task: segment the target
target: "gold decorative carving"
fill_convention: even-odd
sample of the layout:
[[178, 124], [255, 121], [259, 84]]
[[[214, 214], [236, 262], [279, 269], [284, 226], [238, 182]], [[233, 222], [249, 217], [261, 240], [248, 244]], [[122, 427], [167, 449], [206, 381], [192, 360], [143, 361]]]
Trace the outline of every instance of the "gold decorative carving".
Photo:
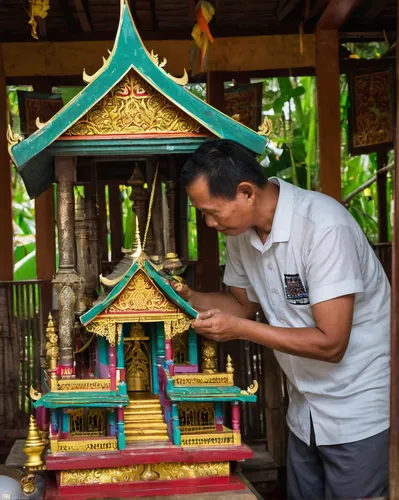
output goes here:
[[[224, 477], [230, 475], [230, 464], [227, 460], [223, 462], [185, 463], [186, 462], [172, 463], [145, 464], [96, 469], [86, 469], [61, 471], [60, 478], [60, 486], [73, 486], [99, 484], [113, 484], [139, 482], [151, 480], [173, 480], [189, 478], [193, 479], [205, 477]], [[149, 477], [148, 471], [150, 471], [151, 477]]]
[[[25, 495], [29, 496], [33, 494], [35, 492], [36, 488], [35, 484], [36, 474], [31, 472], [27, 473], [20, 479], [20, 483], [23, 491], [24, 491]], [[2, 495], [2, 500], [7, 498], [4, 496], [6, 495], [5, 491]], [[13, 498], [10, 495], [9, 499]]]
[[187, 85], [187, 84], [189, 80], [188, 75], [186, 69], [184, 69], [184, 73], [182, 77], [178, 78], [173, 76], [168, 73], [163, 69], [166, 65], [168, 60], [164, 57], [162, 61], [160, 63], [158, 54], [155, 54], [152, 49], [150, 56], [153, 61], [171, 80], [180, 85], [183, 86]]
[[194, 434], [189, 434], [181, 435], [181, 446], [184, 447], [211, 446], [225, 446], [234, 445], [234, 433], [231, 431], [224, 431], [226, 432], [215, 434], [217, 433], [212, 433], [206, 434], [202, 433]]
[[150, 356], [147, 342], [137, 339], [132, 342], [125, 342], [125, 355], [126, 377], [127, 386], [129, 391], [150, 391]]
[[44, 463], [41, 456], [44, 450], [45, 446], [41, 436], [35, 419], [33, 415], [31, 415], [30, 418], [28, 434], [23, 450], [24, 454], [28, 457], [24, 465], [26, 467], [33, 470], [43, 466]]
[[188, 342], [187, 335], [182, 333], [176, 335], [173, 339], [172, 344], [173, 360], [176, 365], [184, 365], [188, 360]]
[[55, 380], [51, 388], [52, 391], [110, 391], [110, 379], [61, 379], [59, 380]]
[[179, 403], [178, 407], [180, 427], [182, 432], [185, 431], [189, 432], [195, 431], [214, 430], [216, 421], [215, 416], [214, 403]]
[[111, 346], [115, 346], [116, 340], [116, 323], [114, 319], [105, 318], [107, 319], [95, 320], [93, 321], [86, 326], [86, 331], [91, 332], [104, 337], [107, 339]]
[[165, 338], [168, 340], [172, 339], [176, 336], [188, 330], [191, 326], [191, 322], [189, 318], [182, 313], [176, 320], [165, 321], [164, 324]]
[[7, 140], [8, 144], [8, 151], [11, 157], [11, 148], [18, 143], [23, 140], [23, 137], [12, 130], [11, 125], [8, 125], [6, 135]]
[[51, 453], [64, 452], [87, 452], [110, 451], [117, 450], [117, 442], [116, 438], [99, 438], [101, 439], [83, 440], [51, 440]]
[[54, 371], [57, 369], [59, 356], [58, 337], [52, 317], [51, 313], [50, 311], [48, 318], [48, 324], [46, 330], [46, 340], [47, 338], [46, 347], [46, 355], [48, 362], [49, 370]]
[[156, 472], [153, 468], [154, 466], [151, 464], [147, 464], [144, 466], [144, 470], [140, 476], [140, 479], [144, 481], [154, 481], [159, 479], [160, 475], [160, 474]]
[[112, 135], [125, 134], [183, 133], [199, 133], [203, 130], [200, 124], [193, 118], [189, 116], [143, 79], [132, 69], [112, 90], [73, 125], [69, 128], [65, 135], [72, 136]]
[[106, 309], [105, 313], [121, 313], [129, 311], [174, 312], [178, 312], [178, 308], [174, 304], [170, 302], [149, 277], [140, 268], [134, 275], [126, 287], [112, 304]]
[[102, 59], [103, 61], [103, 65], [92, 75], [88, 75], [84, 68], [82, 78], [85, 83], [90, 83], [94, 80], [102, 73], [109, 63], [110, 59], [111, 58], [106, 59], [103, 55]]
[[30, 398], [35, 401], [37, 401], [42, 397], [42, 393], [40, 393], [37, 391], [31, 386], [30, 391]]
[[77, 409], [70, 411], [70, 433], [71, 437], [76, 436], [106, 436], [106, 428], [104, 414], [104, 409], [93, 408], [95, 409]]
[[204, 340], [202, 346], [203, 373], [208, 374], [217, 373], [217, 345], [215, 341], [208, 340]]
[[84, 426], [84, 410], [82, 407], [81, 409], [77, 409], [70, 412], [70, 433], [71, 437], [78, 435], [82, 435]]
[[258, 135], [268, 136], [272, 133], [273, 127], [271, 120], [266, 116], [265, 117], [263, 123], [259, 126], [258, 131]]
[[234, 369], [232, 363], [232, 359], [230, 355], [228, 355], [227, 358], [226, 369], [226, 373], [231, 374], [235, 373], [234, 372]]
[[258, 387], [258, 383], [255, 379], [252, 384], [246, 389], [248, 390], [242, 390], [241, 389], [240, 394], [245, 395], [255, 394], [257, 392], [259, 385]]
[[224, 373], [211, 373], [207, 374], [196, 373], [194, 374], [181, 374], [173, 376], [174, 387], [191, 386], [234, 386], [233, 376], [232, 374]]
[[182, 433], [186, 434], [193, 433], [198, 433], [207, 431], [212, 432], [212, 431], [216, 431], [216, 426], [214, 425], [194, 426], [184, 426], [180, 425], [180, 429]]

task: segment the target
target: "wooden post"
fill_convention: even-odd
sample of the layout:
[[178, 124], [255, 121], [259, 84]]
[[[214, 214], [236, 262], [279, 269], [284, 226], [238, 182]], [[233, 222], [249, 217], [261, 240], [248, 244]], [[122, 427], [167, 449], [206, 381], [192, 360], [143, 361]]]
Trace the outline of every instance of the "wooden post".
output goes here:
[[[209, 228], [200, 214], [197, 210], [197, 228], [198, 250], [198, 262], [196, 268], [196, 287], [199, 291], [204, 292], [219, 291], [220, 282], [219, 259], [218, 236], [217, 231], [213, 228]], [[224, 105], [224, 84], [222, 74], [215, 72], [216, 73], [209, 72], [207, 76], [207, 102], [221, 111], [223, 111]]]
[[[391, 321], [391, 406], [390, 420], [391, 422], [390, 439], [390, 484], [389, 499], [396, 500], [399, 498], [399, 389], [399, 321], [398, 317], [399, 305], [399, 265], [398, 260], [399, 238], [399, 171], [398, 167], [399, 127], [399, 108], [396, 106], [396, 130], [395, 153], [395, 169], [393, 178], [394, 202], [392, 246], [392, 289], [391, 310], [392, 314]], [[396, 84], [398, 93], [399, 87], [399, 53], [397, 48], [396, 67]], [[397, 47], [399, 42], [399, 32], [397, 29]], [[399, 28], [399, 16], [397, 22]]]
[[358, 2], [354, 0], [334, 0], [329, 2], [316, 27], [316, 79], [318, 114], [318, 126], [320, 161], [320, 188], [322, 192], [331, 196], [341, 201], [341, 160], [340, 137], [341, 132], [340, 119], [340, 83], [339, 60], [339, 28], [346, 20]]
[[0, 281], [13, 281], [13, 224], [12, 201], [11, 173], [10, 158], [8, 152], [6, 136], [7, 126], [7, 99], [6, 84], [3, 61], [2, 45], [0, 43], [0, 237], [1, 241], [0, 250]]
[[340, 116], [340, 79], [338, 49], [339, 45], [338, 30], [325, 30], [317, 29], [316, 34], [316, 76], [318, 120], [319, 149], [320, 159], [319, 173], [320, 179], [320, 188], [322, 192], [331, 196], [341, 201], [341, 148], [340, 137], [341, 133]]

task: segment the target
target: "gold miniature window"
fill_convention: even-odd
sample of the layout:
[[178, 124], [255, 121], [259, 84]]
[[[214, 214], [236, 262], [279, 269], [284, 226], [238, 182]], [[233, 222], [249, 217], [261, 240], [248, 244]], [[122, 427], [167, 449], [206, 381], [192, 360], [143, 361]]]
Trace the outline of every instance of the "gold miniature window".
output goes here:
[[179, 419], [182, 432], [190, 432], [207, 431], [215, 428], [215, 412], [213, 403], [179, 403]]
[[184, 332], [174, 337], [172, 341], [173, 357], [174, 363], [177, 365], [185, 365], [188, 361], [188, 345], [187, 334], [188, 333]]
[[104, 409], [78, 409], [72, 411], [70, 414], [70, 436], [106, 436], [106, 422]]

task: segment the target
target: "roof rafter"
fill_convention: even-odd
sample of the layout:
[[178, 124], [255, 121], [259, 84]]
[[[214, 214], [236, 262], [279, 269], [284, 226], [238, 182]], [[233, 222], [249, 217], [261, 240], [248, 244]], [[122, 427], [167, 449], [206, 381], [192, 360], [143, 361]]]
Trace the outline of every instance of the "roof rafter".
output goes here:
[[92, 32], [92, 27], [87, 0], [72, 0], [72, 3], [81, 28], [82, 32]]

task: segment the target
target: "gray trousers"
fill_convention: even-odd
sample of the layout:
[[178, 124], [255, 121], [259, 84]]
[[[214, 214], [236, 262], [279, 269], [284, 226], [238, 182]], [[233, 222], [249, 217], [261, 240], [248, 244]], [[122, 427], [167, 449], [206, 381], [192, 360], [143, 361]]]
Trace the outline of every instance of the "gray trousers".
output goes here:
[[309, 447], [289, 430], [287, 466], [287, 491], [289, 500], [320, 500], [329, 499], [350, 500], [364, 498], [382, 497], [388, 495], [389, 467], [389, 429], [369, 438], [354, 442], [338, 445], [316, 446], [312, 424], [311, 435], [311, 443]]

